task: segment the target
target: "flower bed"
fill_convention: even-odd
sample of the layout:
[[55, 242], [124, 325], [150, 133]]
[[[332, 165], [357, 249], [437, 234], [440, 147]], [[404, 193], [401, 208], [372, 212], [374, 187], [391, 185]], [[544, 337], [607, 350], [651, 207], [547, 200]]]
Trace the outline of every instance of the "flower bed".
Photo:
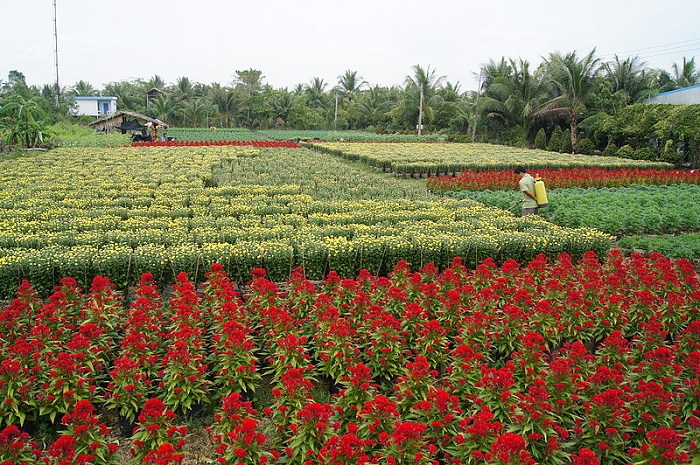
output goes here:
[[[680, 183], [667, 185], [633, 185], [628, 187], [610, 188], [572, 188], [548, 190], [549, 206], [539, 211], [540, 216], [559, 225], [573, 228], [584, 227], [594, 228], [609, 234], [646, 234], [675, 233], [681, 231], [692, 231], [700, 229], [700, 185]], [[510, 208], [520, 195], [513, 189], [509, 191], [502, 190], [488, 191], [460, 191], [445, 194], [453, 198], [475, 200], [491, 207]]]
[[[363, 272], [355, 279], [342, 279], [335, 274], [315, 285], [296, 271], [283, 288], [265, 278], [265, 270], [257, 269], [243, 296], [221, 266], [213, 265], [199, 293], [186, 274], [179, 274], [172, 294], [166, 300], [145, 273], [126, 312], [109, 279], [98, 278], [85, 295], [72, 279], [64, 279], [47, 302], [40, 300], [27, 281], [18, 289], [16, 299], [0, 312], [0, 392], [5, 401], [0, 406], [0, 463], [41, 463], [39, 457], [74, 462], [80, 454], [94, 455], [91, 463], [107, 463], [115, 449], [99, 422], [102, 415], [112, 411], [135, 423], [131, 463], [181, 463], [188, 438], [182, 419], [192, 411], [212, 411], [210, 459], [226, 463], [486, 463], [689, 464], [698, 451], [700, 436], [700, 283], [690, 262], [612, 253], [600, 260], [588, 253], [577, 263], [564, 253], [553, 261], [541, 256], [523, 266], [511, 260], [499, 267], [489, 259], [470, 272], [458, 258], [442, 273], [430, 264], [415, 272], [400, 262], [387, 278]], [[58, 417], [66, 427], [43, 449], [21, 430], [47, 430]], [[319, 395], [320, 381], [334, 391], [333, 397]]]
[[256, 140], [203, 140], [191, 141], [173, 140], [170, 141], [136, 142], [130, 144], [135, 147], [190, 147], [213, 146], [249, 146], [263, 148], [299, 148], [299, 145], [291, 141], [278, 141]]
[[[625, 168], [607, 169], [586, 167], [567, 169], [541, 169], [531, 170], [531, 174], [542, 178], [546, 183], [548, 188], [597, 187], [623, 187], [636, 185], [700, 184], [700, 171], [661, 169], [641, 169]], [[448, 176], [434, 177], [426, 180], [427, 188], [434, 192], [445, 192], [465, 190], [512, 190], [514, 184], [512, 171], [483, 171], [467, 170], [461, 172], [455, 177]]]
[[510, 171], [518, 165], [523, 165], [532, 170], [539, 169], [566, 169], [586, 167], [612, 168], [646, 168], [669, 169], [674, 166], [667, 163], [626, 159], [622, 158], [568, 154], [479, 143], [462, 144], [452, 143], [342, 143], [325, 142], [309, 144], [304, 146], [349, 160], [364, 163], [383, 171], [405, 176], [436, 176], [449, 173], [455, 175], [459, 172], [467, 170], [482, 171]]
[[427, 193], [422, 184], [351, 169], [338, 159], [298, 148], [210, 147], [154, 147], [95, 149], [62, 149], [2, 164], [0, 198], [0, 294], [9, 296], [25, 277], [45, 296], [63, 276], [74, 276], [84, 288], [95, 275], [107, 275], [121, 288], [136, 284], [142, 272], [151, 271], [159, 284], [173, 281], [178, 271], [186, 271], [198, 281], [212, 263], [222, 263], [234, 279], [245, 280], [253, 268], [265, 267], [273, 280], [285, 281], [294, 267], [304, 267], [308, 276], [321, 280], [331, 268], [345, 277], [354, 277], [362, 267], [383, 275], [402, 259], [417, 268], [431, 261], [443, 269], [458, 254], [472, 266], [487, 257], [502, 261], [512, 257], [525, 262], [542, 252], [554, 256], [564, 251], [577, 256], [591, 249], [604, 254], [612, 244], [610, 236], [586, 229], [574, 230], [555, 226], [539, 218], [517, 218], [513, 214], [470, 201], [445, 200]]

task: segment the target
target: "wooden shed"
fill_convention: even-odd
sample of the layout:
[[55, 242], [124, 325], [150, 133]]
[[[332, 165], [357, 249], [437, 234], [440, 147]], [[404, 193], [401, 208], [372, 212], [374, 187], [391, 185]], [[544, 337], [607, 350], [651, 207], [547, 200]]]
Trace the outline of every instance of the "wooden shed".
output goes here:
[[112, 115], [99, 119], [89, 124], [92, 127], [97, 131], [106, 132], [120, 131], [123, 135], [130, 131], [141, 131], [146, 129], [146, 123], [150, 123], [165, 129], [169, 127], [166, 123], [158, 119], [152, 118], [139, 113], [128, 111], [118, 111]]

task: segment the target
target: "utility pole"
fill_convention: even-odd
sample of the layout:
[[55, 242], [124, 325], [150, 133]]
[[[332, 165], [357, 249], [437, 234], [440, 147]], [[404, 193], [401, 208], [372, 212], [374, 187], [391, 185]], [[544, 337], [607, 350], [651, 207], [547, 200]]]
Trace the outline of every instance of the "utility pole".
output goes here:
[[334, 119], [334, 123], [337, 124], [338, 109], [338, 105], [339, 97], [337, 93], [335, 95], [335, 110]]
[[423, 128], [422, 122], [423, 110], [424, 94], [424, 90], [422, 85], [421, 84], [420, 89], [419, 107], [418, 126], [417, 124], [418, 135], [420, 138], [422, 131], [422, 126]]
[[478, 83], [476, 99], [475, 104], [475, 112], [474, 121], [472, 127], [472, 142], [476, 141], [475, 140], [476, 132], [476, 127], [478, 119], [479, 102], [480, 98], [481, 91], [481, 87], [483, 72], [483, 67], [480, 68]]
[[59, 105], [59, 97], [60, 93], [59, 76], [58, 51], [57, 25], [57, 13], [56, 0], [53, 0], [54, 20], [54, 24], [55, 54], [55, 70], [56, 74], [55, 91], [55, 103], [58, 108]]

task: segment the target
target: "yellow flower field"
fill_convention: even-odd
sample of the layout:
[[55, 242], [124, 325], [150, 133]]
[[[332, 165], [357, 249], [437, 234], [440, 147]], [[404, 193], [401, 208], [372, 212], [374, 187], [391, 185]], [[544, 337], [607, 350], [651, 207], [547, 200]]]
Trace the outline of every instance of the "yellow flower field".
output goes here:
[[448, 266], [453, 256], [462, 256], [467, 263], [476, 264], [485, 258], [529, 260], [540, 252], [554, 255], [565, 251], [577, 256], [591, 248], [603, 254], [610, 246], [610, 237], [595, 231], [561, 228], [538, 218], [524, 218], [468, 200], [448, 200], [429, 194], [421, 182], [363, 171], [335, 158], [305, 149], [230, 147], [66, 148], [3, 162], [0, 177], [0, 291], [6, 294], [17, 288], [20, 279], [29, 278], [34, 286], [46, 292], [63, 276], [73, 276], [84, 285], [95, 275], [107, 275], [122, 287], [136, 282], [142, 272], [149, 271], [162, 281], [170, 281], [176, 272], [187, 271], [197, 280], [212, 263], [221, 262], [238, 281], [248, 281], [252, 268], [265, 267], [272, 279], [285, 280], [293, 268], [303, 266], [308, 276], [320, 280], [331, 268], [349, 277], [364, 267], [377, 274], [392, 268], [399, 259], [417, 267], [432, 262], [441, 267]]

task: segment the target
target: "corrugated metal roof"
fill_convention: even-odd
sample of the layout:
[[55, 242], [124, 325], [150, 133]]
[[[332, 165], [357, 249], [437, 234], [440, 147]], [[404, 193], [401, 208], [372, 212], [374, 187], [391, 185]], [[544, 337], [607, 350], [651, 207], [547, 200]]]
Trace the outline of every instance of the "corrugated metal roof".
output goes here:
[[686, 91], [691, 89], [700, 88], [700, 84], [699, 84], [691, 86], [660, 93], [654, 96], [655, 97], [667, 95], [681, 92]]

